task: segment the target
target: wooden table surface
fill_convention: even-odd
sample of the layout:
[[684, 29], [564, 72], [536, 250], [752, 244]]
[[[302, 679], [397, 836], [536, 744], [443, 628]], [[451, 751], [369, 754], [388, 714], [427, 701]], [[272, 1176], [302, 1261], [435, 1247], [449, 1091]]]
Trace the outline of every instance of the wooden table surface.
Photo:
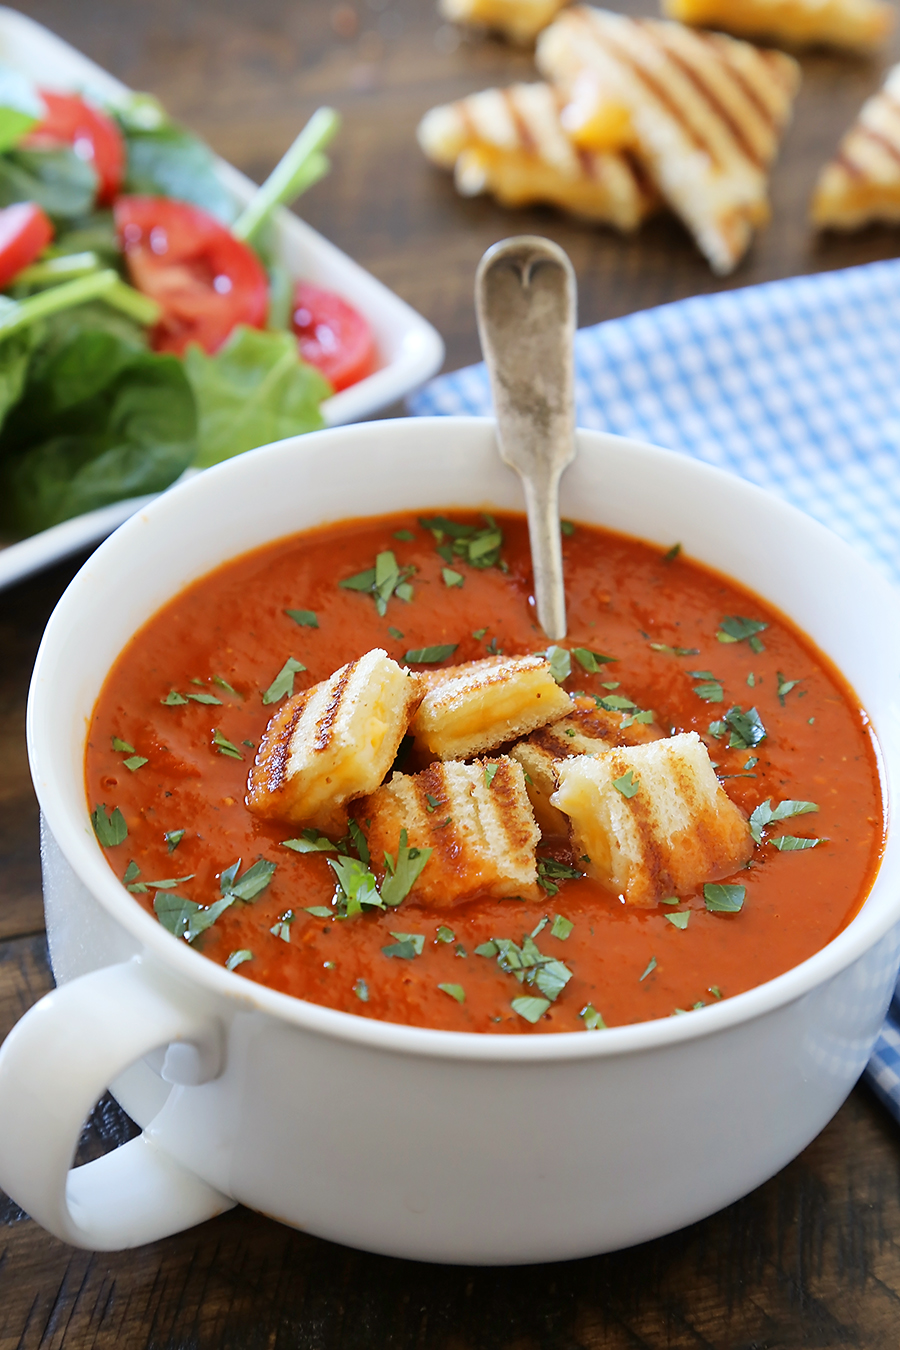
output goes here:
[[[502, 1350], [801, 1350], [896, 1350], [900, 1342], [900, 1131], [861, 1087], [822, 1134], [792, 1165], [744, 1200], [693, 1228], [625, 1252], [557, 1265], [509, 1270], [435, 1267], [362, 1254], [303, 1235], [240, 1209], [188, 1233], [135, 1252], [101, 1256], [73, 1250], [52, 1239], [0, 1194], [0, 1348], [265, 1347]], [[530, 57], [491, 40], [464, 38], [438, 19], [427, 0], [146, 0], [34, 0], [25, 9], [135, 88], [150, 90], [227, 158], [260, 180], [312, 110], [327, 100], [345, 115], [332, 174], [304, 199], [305, 217], [426, 315], [446, 337], [448, 369], [479, 359], [471, 296], [475, 263], [488, 244], [513, 232], [549, 234], [569, 251], [579, 276], [581, 322], [589, 323], [690, 294], [893, 256], [900, 251], [900, 233], [876, 228], [848, 238], [815, 238], [805, 222], [805, 207], [816, 172], [900, 45], [873, 62], [825, 54], [804, 57], [804, 87], [772, 183], [774, 221], [728, 283], [714, 278], [679, 225], [660, 218], [629, 241], [540, 210], [508, 214], [486, 200], [460, 200], [445, 177], [424, 164], [413, 142], [415, 123], [428, 106], [494, 83], [529, 77]], [[24, 714], [29, 673], [46, 618], [81, 559], [76, 558], [0, 596], [0, 1037], [52, 985], [43, 933], [36, 809], [25, 755]], [[129, 1136], [132, 1126], [107, 1098], [85, 1130], [85, 1159]], [[660, 1120], [660, 1143], [678, 1167], [678, 1121]], [[635, 12], [651, 13], [653, 0], [635, 0]]]

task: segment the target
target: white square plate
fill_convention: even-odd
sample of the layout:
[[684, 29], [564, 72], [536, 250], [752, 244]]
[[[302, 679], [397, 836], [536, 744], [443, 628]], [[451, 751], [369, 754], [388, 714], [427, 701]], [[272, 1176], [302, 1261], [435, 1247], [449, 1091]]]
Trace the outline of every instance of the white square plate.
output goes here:
[[[376, 372], [322, 403], [322, 413], [329, 427], [361, 420], [408, 394], [437, 371], [445, 355], [442, 339], [432, 326], [390, 290], [298, 217], [283, 208], [277, 215], [277, 239], [283, 261], [291, 274], [334, 290], [349, 300], [370, 323], [384, 364]], [[13, 66], [50, 89], [74, 89], [114, 103], [129, 94], [127, 87], [48, 30], [14, 10], [0, 7], [0, 62]], [[136, 498], [87, 513], [0, 550], [0, 589], [106, 536], [150, 498]], [[240, 203], [249, 200], [257, 186], [224, 160], [216, 160], [221, 180]]]

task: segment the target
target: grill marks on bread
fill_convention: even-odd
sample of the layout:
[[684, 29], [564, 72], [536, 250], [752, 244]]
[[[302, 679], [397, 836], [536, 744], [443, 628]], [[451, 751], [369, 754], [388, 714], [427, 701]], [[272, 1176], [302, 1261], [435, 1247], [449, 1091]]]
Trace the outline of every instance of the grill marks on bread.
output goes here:
[[[433, 910], [447, 910], [478, 898], [539, 897], [535, 851], [540, 835], [531, 812], [521, 766], [504, 755], [467, 764], [458, 762], [434, 763], [417, 775], [394, 774], [391, 781], [354, 805], [353, 814], [364, 831], [374, 868], [386, 851], [396, 856], [402, 830], [406, 829], [409, 846], [434, 850], [407, 899]], [[488, 769], [494, 771], [488, 784]]]
[[834, 157], [822, 170], [815, 189], [811, 207], [812, 222], [819, 227], [840, 230], [853, 230], [875, 221], [900, 222], [900, 65], [896, 65], [889, 71], [882, 88], [864, 103], [856, 121], [844, 136]]
[[431, 161], [453, 171], [458, 192], [467, 197], [490, 192], [503, 206], [514, 207], [545, 202], [594, 222], [610, 224], [625, 232], [634, 230], [658, 205], [658, 196], [625, 146], [613, 149], [580, 147], [572, 142], [561, 124], [560, 113], [566, 99], [563, 92], [546, 83], [517, 84], [504, 89], [489, 89], [428, 111], [417, 130], [420, 147]]
[[639, 20], [583, 6], [567, 10], [541, 35], [536, 55], [542, 74], [572, 92], [579, 78], [594, 80], [598, 104], [608, 101], [627, 108], [636, 143], [636, 151], [665, 200], [687, 225], [716, 272], [731, 272], [748, 246], [754, 227], [768, 220], [767, 169], [775, 155], [800, 80], [798, 63], [784, 53], [763, 51], [737, 39], [697, 33], [677, 24], [656, 20]]
[[[694, 731], [638, 746], [614, 749], [597, 757], [582, 755], [561, 762], [557, 768], [559, 786], [550, 803], [568, 815], [575, 854], [588, 857], [587, 873], [632, 904], [651, 907], [667, 896], [688, 894], [702, 884], [730, 875], [748, 860], [754, 848], [747, 821], [717, 781], [705, 746]], [[639, 789], [629, 796], [614, 785], [630, 772]]]

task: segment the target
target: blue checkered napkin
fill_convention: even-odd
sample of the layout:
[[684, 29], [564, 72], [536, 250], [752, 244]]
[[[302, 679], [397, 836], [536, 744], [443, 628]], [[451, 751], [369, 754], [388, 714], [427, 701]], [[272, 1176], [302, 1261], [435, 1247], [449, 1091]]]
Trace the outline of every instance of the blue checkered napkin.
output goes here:
[[[685, 300], [580, 330], [576, 337], [577, 424], [663, 445], [733, 471], [783, 497], [829, 526], [896, 582], [900, 582], [900, 261], [890, 261]], [[491, 409], [487, 371], [481, 364], [437, 378], [408, 401], [413, 414], [487, 414]]]
[[[676, 449], [732, 471], [785, 498], [838, 533], [896, 583], [900, 581], [900, 259], [689, 299], [579, 330], [575, 338], [577, 425], [627, 436]], [[489, 383], [483, 364], [438, 377], [408, 401], [416, 415], [487, 414], [492, 410]], [[864, 1077], [895, 1117], [900, 1121], [900, 997], [897, 993]]]

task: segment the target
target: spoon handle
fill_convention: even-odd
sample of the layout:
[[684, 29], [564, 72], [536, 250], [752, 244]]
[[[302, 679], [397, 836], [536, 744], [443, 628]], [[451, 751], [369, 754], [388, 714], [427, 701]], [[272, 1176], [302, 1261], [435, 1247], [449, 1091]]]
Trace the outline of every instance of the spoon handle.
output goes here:
[[501, 458], [518, 472], [523, 480], [528, 518], [538, 620], [551, 641], [566, 636], [566, 613], [558, 505], [559, 478], [575, 456], [573, 343], [576, 318], [576, 286], [573, 266], [562, 248], [540, 236], [520, 236], [499, 242], [485, 253], [476, 273], [475, 295], [479, 334], [492, 388]]

